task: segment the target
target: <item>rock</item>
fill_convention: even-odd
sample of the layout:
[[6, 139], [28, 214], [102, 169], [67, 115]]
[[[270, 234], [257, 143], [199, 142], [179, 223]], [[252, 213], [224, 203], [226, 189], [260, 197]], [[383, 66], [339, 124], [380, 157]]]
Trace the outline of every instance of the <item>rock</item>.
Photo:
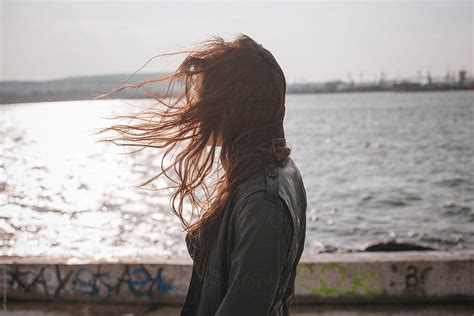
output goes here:
[[373, 252], [382, 251], [419, 251], [432, 250], [436, 250], [436, 249], [429, 247], [415, 244], [407, 243], [402, 243], [391, 240], [387, 241], [383, 241], [374, 243], [369, 245], [364, 248], [363, 247], [363, 251]]

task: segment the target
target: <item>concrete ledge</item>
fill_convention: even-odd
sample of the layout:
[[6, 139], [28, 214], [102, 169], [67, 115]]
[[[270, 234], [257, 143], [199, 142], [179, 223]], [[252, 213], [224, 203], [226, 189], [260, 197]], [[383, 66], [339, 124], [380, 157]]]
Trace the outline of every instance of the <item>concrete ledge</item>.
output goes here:
[[[321, 254], [311, 260], [304, 257], [298, 268], [295, 303], [319, 303], [330, 304], [447, 301], [474, 301], [474, 251], [439, 252], [435, 251], [418, 251], [416, 252], [393, 252], [330, 254]], [[5, 264], [8, 288], [7, 300], [47, 300], [80, 302], [157, 304], [155, 303], [178, 304], [184, 301], [191, 273], [190, 260], [184, 259], [162, 260], [158, 258], [125, 258], [82, 260], [72, 258], [60, 259], [0, 257], [0, 263]], [[243, 284], [249, 288], [258, 285], [251, 283]]]
[[[179, 316], [181, 311], [181, 306], [175, 305], [154, 306], [150, 305], [128, 304], [98, 304], [76, 303], [46, 302], [16, 302], [8, 304], [8, 316], [78, 316], [91, 315], [114, 316]], [[290, 309], [290, 316], [332, 316], [336, 315], [341, 316], [385, 316], [389, 315], [404, 316], [439, 316], [443, 315], [456, 316], [471, 316], [474, 312], [474, 304], [459, 303], [443, 304], [432, 303], [430, 304], [409, 304], [359, 305], [293, 305]]]

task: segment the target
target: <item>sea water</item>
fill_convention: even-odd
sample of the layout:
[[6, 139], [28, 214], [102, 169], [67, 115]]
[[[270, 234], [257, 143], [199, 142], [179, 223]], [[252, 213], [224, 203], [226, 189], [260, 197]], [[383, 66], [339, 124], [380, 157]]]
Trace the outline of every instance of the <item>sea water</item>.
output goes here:
[[[285, 124], [287, 142], [292, 149], [292, 157], [303, 175], [308, 199], [305, 255], [326, 251], [350, 251], [363, 249], [367, 244], [389, 240], [414, 243], [438, 249], [474, 249], [474, 92], [457, 92], [320, 94], [316, 95], [288, 95]], [[148, 100], [101, 100], [0, 105], [0, 255], [65, 257], [164, 256], [187, 256], [182, 226], [170, 210], [170, 189], [157, 191], [132, 188], [158, 172], [163, 152], [151, 148], [135, 154], [127, 154], [131, 149], [96, 142], [101, 137], [91, 134], [95, 129], [113, 124], [105, 117], [137, 111], [137, 107], [148, 107], [154, 104]], [[155, 188], [167, 186], [166, 179], [159, 179], [152, 184]]]

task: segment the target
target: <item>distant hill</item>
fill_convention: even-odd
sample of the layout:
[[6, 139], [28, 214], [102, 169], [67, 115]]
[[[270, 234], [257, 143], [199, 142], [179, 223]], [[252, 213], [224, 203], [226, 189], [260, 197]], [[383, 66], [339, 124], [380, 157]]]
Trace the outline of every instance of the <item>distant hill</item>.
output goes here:
[[[43, 81], [0, 81], [0, 104], [28, 102], [59, 101], [70, 100], [88, 100], [93, 98], [97, 94], [110, 92], [115, 89], [125, 84], [133, 84], [151, 78], [166, 75], [165, 73], [140, 73], [135, 75], [127, 81], [125, 81], [131, 74], [102, 75], [94, 76], [73, 77], [55, 80]], [[110, 96], [113, 98], [144, 98], [149, 97], [143, 89], [129, 89]], [[166, 88], [166, 83], [146, 85], [156, 94], [163, 94]]]
[[[123, 85], [136, 83], [148, 79], [163, 76], [167, 73], [140, 73], [127, 80], [130, 74], [104, 75], [75, 77], [46, 81], [0, 81], [0, 104], [32, 102], [79, 100], [91, 100], [98, 94], [110, 92]], [[330, 93], [392, 91], [437, 91], [474, 89], [474, 78], [465, 76], [465, 71], [458, 81], [435, 81], [423, 84], [418, 82], [402, 80], [403, 81], [364, 82], [360, 83], [346, 82], [338, 80], [318, 83], [295, 83], [287, 85], [287, 94], [294, 94]], [[150, 98], [143, 89], [129, 89], [115, 94], [108, 98]], [[167, 82], [150, 84], [146, 87], [158, 95], [164, 95], [167, 87]]]
[[[93, 98], [98, 94], [110, 92], [115, 89], [127, 83], [133, 84], [150, 78], [159, 77], [166, 75], [166, 73], [140, 73], [135, 75], [126, 82], [130, 74], [100, 75], [92, 76], [73, 77], [61, 79], [45, 81], [0, 81], [0, 104], [54, 101], [81, 100], [89, 100]], [[287, 88], [287, 93], [308, 93], [337, 92], [337, 86], [344, 83], [340, 81], [324, 83], [289, 84]], [[109, 98], [147, 98], [149, 97], [143, 89], [129, 89], [113, 95]], [[154, 84], [146, 85], [156, 94], [161, 95], [165, 93], [166, 83]]]

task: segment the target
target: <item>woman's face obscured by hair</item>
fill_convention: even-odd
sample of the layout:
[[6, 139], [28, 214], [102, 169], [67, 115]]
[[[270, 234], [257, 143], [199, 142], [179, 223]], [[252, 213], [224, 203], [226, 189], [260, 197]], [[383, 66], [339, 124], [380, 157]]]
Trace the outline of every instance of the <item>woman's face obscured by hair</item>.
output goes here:
[[270, 144], [272, 138], [282, 137], [282, 126], [285, 109], [285, 101], [286, 85], [283, 72], [275, 59], [270, 52], [247, 36], [242, 36], [231, 42], [222, 42], [214, 46], [206, 53], [196, 56], [192, 59], [199, 70], [194, 81], [197, 100], [203, 100], [200, 105], [203, 115], [202, 127], [212, 134], [206, 145], [213, 145], [214, 133], [217, 133], [217, 146], [237, 148], [250, 147], [259, 144]]

